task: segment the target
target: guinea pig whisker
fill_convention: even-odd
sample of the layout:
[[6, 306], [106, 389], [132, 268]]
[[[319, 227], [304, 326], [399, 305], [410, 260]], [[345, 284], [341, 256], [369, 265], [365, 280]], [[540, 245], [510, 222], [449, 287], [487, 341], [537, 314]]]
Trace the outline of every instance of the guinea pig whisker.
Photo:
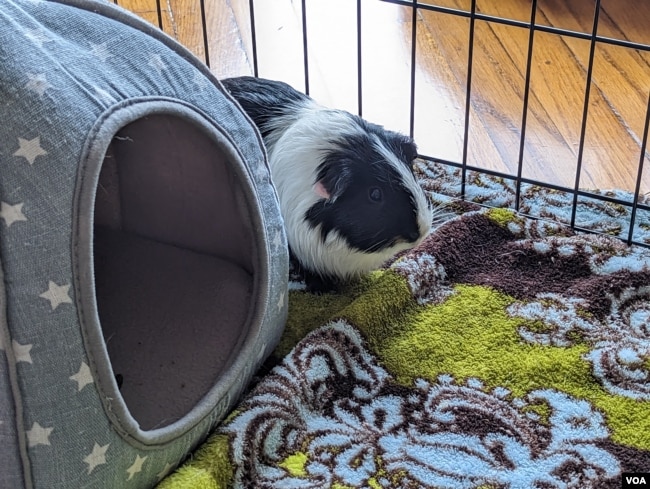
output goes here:
[[394, 243], [388, 240], [388, 239], [384, 239], [374, 244], [366, 250], [368, 251], [367, 252], [373, 253], [374, 252], [380, 251], [382, 249], [392, 246]]
[[443, 203], [437, 203], [431, 207], [431, 218], [432, 216], [431, 224], [433, 228], [436, 228], [448, 221], [454, 218], [456, 215], [450, 208], [450, 203], [445, 202]]
[[370, 241], [375, 242], [373, 246], [377, 249], [378, 249], [384, 245], [388, 240], [386, 238], [376, 241], [375, 241], [383, 231], [381, 229], [376, 232], [370, 237]]

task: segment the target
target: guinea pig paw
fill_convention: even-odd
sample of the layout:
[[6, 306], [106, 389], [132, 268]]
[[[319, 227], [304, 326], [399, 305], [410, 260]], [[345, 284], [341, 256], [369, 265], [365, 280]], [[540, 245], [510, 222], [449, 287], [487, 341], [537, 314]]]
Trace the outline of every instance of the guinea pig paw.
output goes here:
[[306, 291], [312, 294], [317, 295], [322, 295], [328, 293], [335, 293], [338, 289], [338, 282], [333, 279], [320, 276], [320, 275], [310, 273], [306, 272], [305, 277]]

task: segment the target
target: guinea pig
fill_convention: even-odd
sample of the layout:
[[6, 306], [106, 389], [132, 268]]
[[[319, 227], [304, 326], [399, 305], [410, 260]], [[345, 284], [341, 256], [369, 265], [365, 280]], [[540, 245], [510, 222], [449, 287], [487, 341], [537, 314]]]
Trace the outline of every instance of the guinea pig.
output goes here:
[[369, 122], [346, 111], [327, 108], [283, 82], [250, 77], [222, 79], [222, 83], [260, 130], [267, 151], [272, 181], [277, 191], [291, 254], [298, 261], [304, 275], [308, 290], [321, 292], [333, 289], [339, 284], [363, 275], [379, 267], [397, 253], [418, 245], [431, 230], [433, 213], [413, 173], [413, 162], [417, 155], [416, 145], [411, 138]]

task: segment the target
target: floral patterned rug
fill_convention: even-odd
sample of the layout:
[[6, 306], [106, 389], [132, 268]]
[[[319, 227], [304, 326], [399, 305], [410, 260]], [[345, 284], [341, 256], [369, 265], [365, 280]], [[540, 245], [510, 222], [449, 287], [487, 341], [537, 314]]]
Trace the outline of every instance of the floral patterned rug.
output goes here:
[[[421, 244], [364, 280], [337, 293], [318, 296], [306, 293], [298, 279], [292, 282], [288, 328], [266, 371], [222, 426], [187, 463], [160, 484], [161, 488], [411, 488], [620, 488], [623, 473], [650, 471], [650, 248], [628, 246], [610, 235], [578, 234], [557, 222], [566, 222], [566, 194], [527, 187], [522, 189], [522, 211], [543, 219], [532, 219], [503, 208], [486, 208], [453, 199], [458, 171], [424, 161], [418, 170], [433, 201], [445, 204], [451, 216]], [[582, 200], [575, 220], [583, 227], [619, 236], [629, 232], [629, 210], [596, 200]], [[501, 179], [468, 173], [467, 198], [483, 204], [512, 206], [513, 191]], [[634, 232], [635, 241], [650, 243], [648, 217], [640, 210]]]

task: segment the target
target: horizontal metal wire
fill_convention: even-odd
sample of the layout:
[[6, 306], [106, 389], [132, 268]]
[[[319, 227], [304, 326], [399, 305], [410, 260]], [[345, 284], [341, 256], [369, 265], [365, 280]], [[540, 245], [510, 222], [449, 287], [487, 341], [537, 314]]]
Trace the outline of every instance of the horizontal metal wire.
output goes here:
[[[570, 225], [576, 230], [593, 233], [594, 230], [581, 228], [576, 222], [576, 214], [580, 197], [627, 207], [631, 210], [630, 227], [623, 240], [650, 248], [646, 243], [633, 241], [637, 210], [650, 211], [649, 205], [639, 203], [641, 179], [645, 157], [650, 117], [650, 94], [646, 114], [646, 120], [635, 190], [630, 201], [604, 194], [596, 194], [580, 188], [582, 161], [584, 149], [595, 52], [597, 44], [612, 45], [642, 51], [650, 51], [650, 44], [641, 43], [598, 35], [598, 24], [600, 12], [600, 0], [595, 0], [593, 21], [590, 32], [582, 32], [536, 23], [537, 0], [531, 0], [530, 22], [485, 14], [477, 11], [476, 0], [470, 0], [470, 9], [466, 10], [422, 3], [417, 0], [376, 0], [412, 9], [410, 106], [409, 131], [413, 137], [415, 121], [415, 96], [417, 17], [418, 11], [422, 10], [469, 18], [465, 116], [463, 135], [462, 162], [450, 161], [426, 155], [418, 155], [423, 159], [461, 169], [461, 198], [465, 197], [467, 173], [471, 171], [499, 177], [513, 182], [515, 191], [515, 210], [520, 210], [521, 191], [524, 184], [572, 194], [572, 200]], [[590, 51], [585, 80], [585, 92], [575, 180], [575, 186], [571, 188], [529, 178], [523, 176], [523, 164], [531, 70], [535, 35], [540, 32], [590, 41]], [[475, 26], [477, 21], [496, 23], [530, 30], [525, 76], [522, 119], [520, 131], [520, 145], [516, 175], [472, 166], [467, 163], [469, 135], [469, 119], [471, 108], [471, 99]], [[363, 102], [362, 35], [362, 0], [356, 0], [357, 54], [358, 115], [362, 115]], [[309, 93], [309, 60], [307, 18], [308, 0], [300, 0], [305, 88]], [[254, 0], [249, 0], [254, 74], [258, 75], [258, 65], [255, 29]]]
[[[418, 155], [420, 159], [433, 162], [460, 169], [464, 166], [467, 170], [481, 174], [492, 176], [515, 182], [518, 180], [523, 184], [532, 185], [551, 190], [573, 194], [575, 189], [567, 187], [524, 177], [518, 177], [514, 175], [507, 173], [475, 166], [437, 158], [424, 155]], [[650, 211], [650, 205], [643, 204], [622, 199], [606, 195], [593, 193], [586, 190], [578, 190], [577, 195], [581, 197], [586, 197], [601, 201], [624, 206], [632, 208], [633, 206], [641, 210]]]
[[[592, 40], [592, 34], [540, 24], [532, 24], [529, 22], [486, 14], [458, 9], [422, 3], [417, 3], [414, 8], [448, 14], [468, 18], [473, 17], [477, 20], [530, 29], [532, 25], [536, 31], [544, 32], [582, 39]], [[639, 43], [627, 40], [619, 39], [596, 35], [595, 41], [645, 51], [650, 51], [650, 44]], [[408, 7], [414, 7], [413, 3], [406, 0], [378, 0], [386, 3], [390, 3]]]
[[[645, 132], [643, 137], [635, 190], [630, 201], [606, 195], [592, 193], [580, 188], [587, 122], [589, 114], [589, 103], [596, 46], [600, 43], [644, 51], [650, 51], [650, 45], [597, 35], [600, 12], [600, 0], [595, 0], [593, 22], [589, 33], [538, 24], [536, 20], [537, 0], [531, 0], [531, 13], [529, 22], [484, 14], [477, 11], [476, 0], [471, 0], [469, 10], [465, 10], [421, 3], [416, 0], [380, 0], [386, 3], [390, 3], [413, 9], [412, 16], [415, 25], [418, 10], [430, 11], [457, 16], [469, 19], [465, 117], [464, 124], [462, 158], [462, 162], [446, 161], [426, 155], [419, 155], [423, 159], [437, 162], [461, 169], [461, 198], [465, 198], [467, 171], [474, 171], [507, 179], [514, 183], [515, 191], [514, 208], [520, 211], [521, 185], [527, 184], [572, 194], [571, 216], [569, 224], [573, 229], [585, 231], [576, 224], [579, 198], [589, 198], [608, 203], [625, 206], [630, 209], [630, 227], [624, 238], [629, 243], [647, 245], [633, 240], [637, 210], [650, 210], [650, 206], [639, 203], [641, 178], [645, 156], [650, 116], [650, 94], [646, 118]], [[535, 36], [537, 32], [542, 32], [571, 37], [590, 41], [590, 50], [585, 80], [585, 89], [574, 187], [571, 188], [523, 177], [523, 164], [530, 85], [531, 68]], [[520, 143], [516, 175], [471, 166], [467, 162], [474, 50], [474, 38], [476, 21], [491, 22], [530, 30], [525, 73], [522, 120], [520, 130]], [[411, 51], [411, 79], [415, 78], [415, 35], [413, 35]], [[414, 120], [414, 105], [412, 101], [411, 106], [411, 121]], [[411, 99], [413, 101], [415, 86], [411, 83]], [[412, 121], [410, 129], [412, 135], [414, 130]], [[417, 27], [413, 26], [413, 33]]]

